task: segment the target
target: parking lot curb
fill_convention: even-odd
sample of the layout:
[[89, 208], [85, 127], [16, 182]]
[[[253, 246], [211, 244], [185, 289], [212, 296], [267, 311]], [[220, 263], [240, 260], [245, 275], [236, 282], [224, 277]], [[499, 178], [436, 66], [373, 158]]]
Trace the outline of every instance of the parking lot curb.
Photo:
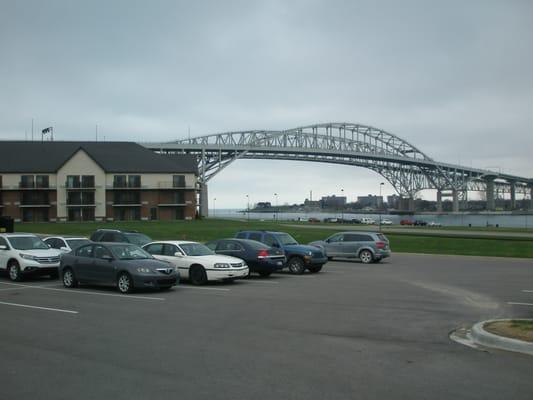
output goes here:
[[509, 319], [496, 319], [492, 320], [488, 320], [480, 322], [474, 325], [470, 333], [471, 338], [477, 345], [509, 351], [522, 353], [530, 355], [533, 355], [533, 343], [511, 338], [509, 338], [494, 334], [489, 332], [484, 329], [485, 324], [502, 321], [509, 321]]

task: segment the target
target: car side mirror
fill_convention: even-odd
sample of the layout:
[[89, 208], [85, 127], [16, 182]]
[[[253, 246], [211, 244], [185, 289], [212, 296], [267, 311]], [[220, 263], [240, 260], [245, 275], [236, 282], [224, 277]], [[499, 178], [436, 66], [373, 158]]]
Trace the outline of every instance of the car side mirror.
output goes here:
[[46, 243], [46, 245], [48, 248], [52, 248], [52, 246], [50, 244]]
[[66, 247], [62, 247], [58, 250], [65, 252], [69, 252], [70, 250], [70, 249]]
[[325, 240], [326, 243], [329, 243], [330, 241], [329, 237], [328, 239]]
[[103, 255], [101, 258], [101, 259], [109, 261], [112, 261], [113, 259], [113, 257], [109, 255]]
[[0, 250], [7, 250], [7, 246], [5, 245], [0, 245]]
[[183, 257], [183, 254], [180, 252], [175, 252], [174, 255], [176, 257]]

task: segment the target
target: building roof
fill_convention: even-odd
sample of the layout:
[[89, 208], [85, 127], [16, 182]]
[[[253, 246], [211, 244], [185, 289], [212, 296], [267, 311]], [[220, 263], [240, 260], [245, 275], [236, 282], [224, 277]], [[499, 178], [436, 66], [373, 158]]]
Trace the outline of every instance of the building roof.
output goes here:
[[183, 154], [167, 155], [160, 155], [134, 142], [101, 142], [49, 141], [45, 142], [33, 141], [0, 141], [0, 173], [55, 173], [75, 154], [81, 149], [87, 153], [106, 173], [198, 173], [198, 168], [196, 156]]

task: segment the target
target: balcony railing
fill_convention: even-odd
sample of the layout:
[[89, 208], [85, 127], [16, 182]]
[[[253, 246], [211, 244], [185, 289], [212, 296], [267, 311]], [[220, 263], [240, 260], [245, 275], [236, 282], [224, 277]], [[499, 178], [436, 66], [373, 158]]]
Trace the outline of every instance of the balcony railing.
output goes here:
[[36, 183], [30, 184], [32, 183], [24, 183], [20, 182], [18, 186], [19, 187], [14, 186], [10, 187], [14, 189], [27, 190], [55, 190], [57, 186], [51, 185], [37, 185]]

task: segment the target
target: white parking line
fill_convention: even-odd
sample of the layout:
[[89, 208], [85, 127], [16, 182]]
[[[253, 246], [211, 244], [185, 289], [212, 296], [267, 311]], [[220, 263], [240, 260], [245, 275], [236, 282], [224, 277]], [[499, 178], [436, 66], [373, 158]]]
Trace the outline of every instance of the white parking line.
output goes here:
[[231, 289], [225, 288], [220, 288], [202, 287], [188, 286], [182, 285], [180, 285], [176, 287], [177, 290], [186, 289], [208, 290], [215, 291], [231, 291]]
[[279, 284], [279, 282], [278, 281], [262, 280], [244, 280], [246, 281], [242, 281], [246, 284], [250, 283], [257, 284]]
[[22, 304], [4, 302], [0, 302], [0, 304], [12, 306], [27, 308], [43, 310], [48, 311], [62, 312], [65, 313], [78, 314], [78, 311], [67, 310], [61, 309], [52, 308], [35, 306]]
[[515, 302], [509, 302], [506, 304], [512, 305], [516, 305], [529, 306], [533, 306], [533, 303], [529, 303]]
[[30, 288], [29, 286], [25, 287], [14, 287], [4, 288], [0, 289], [0, 291], [18, 290], [22, 290]]
[[533, 290], [522, 290], [522, 292], [529, 293], [533, 293]]

